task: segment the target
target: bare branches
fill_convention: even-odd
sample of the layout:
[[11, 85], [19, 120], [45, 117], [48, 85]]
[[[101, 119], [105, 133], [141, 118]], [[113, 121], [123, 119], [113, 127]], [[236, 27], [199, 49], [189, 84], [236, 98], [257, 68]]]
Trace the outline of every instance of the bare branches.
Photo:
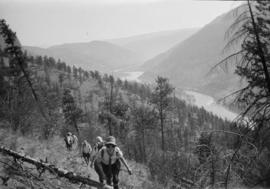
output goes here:
[[244, 51], [242, 50], [239, 51], [230, 55], [224, 59], [222, 60], [212, 67], [208, 73], [209, 74], [210, 74], [216, 69], [219, 67], [221, 67], [223, 65], [224, 67], [224, 62], [226, 67], [226, 63], [231, 59], [234, 58], [239, 55]]
[[247, 87], [243, 87], [245, 88], [242, 88], [233, 92], [226, 96], [218, 100], [218, 102], [224, 101], [225, 99], [233, 96], [238, 94], [242, 91], [246, 89], [247, 89]]

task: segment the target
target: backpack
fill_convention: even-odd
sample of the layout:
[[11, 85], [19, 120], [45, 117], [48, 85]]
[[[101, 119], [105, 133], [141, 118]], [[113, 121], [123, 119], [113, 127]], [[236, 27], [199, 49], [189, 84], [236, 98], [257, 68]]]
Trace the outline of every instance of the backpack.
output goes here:
[[[104, 149], [101, 150], [101, 156], [103, 160], [104, 154]], [[116, 153], [117, 157], [119, 154], [117, 151]]]
[[[104, 143], [101, 143], [99, 142], [94, 145], [94, 149], [97, 154], [98, 150], [99, 152], [100, 150], [104, 145]], [[102, 158], [103, 158], [103, 154], [102, 153]], [[103, 153], [105, 152], [101, 152]]]
[[96, 144], [98, 151], [104, 146], [104, 143], [103, 142], [99, 142]]
[[104, 149], [101, 150], [101, 156], [103, 160], [104, 154]]

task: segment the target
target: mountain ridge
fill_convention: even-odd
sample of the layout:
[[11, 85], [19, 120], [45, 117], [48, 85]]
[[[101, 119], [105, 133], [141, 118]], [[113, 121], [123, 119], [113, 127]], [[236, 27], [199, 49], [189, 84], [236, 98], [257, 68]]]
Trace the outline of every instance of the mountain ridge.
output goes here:
[[45, 56], [45, 55], [54, 57], [62, 60], [68, 63], [66, 64], [79, 66], [85, 68], [85, 69], [98, 70], [105, 72], [120, 67], [130, 66], [132, 64], [137, 64], [141, 62], [137, 58], [136, 53], [122, 47], [103, 41], [92, 41], [87, 43], [71, 43], [59, 45], [52, 46], [48, 48], [39, 48], [28, 46], [24, 46], [23, 48], [28, 51], [32, 55], [41, 55]]
[[142, 34], [128, 37], [104, 40], [103, 41], [95, 40], [88, 42], [65, 43], [51, 46], [46, 48], [30, 46], [24, 46], [23, 48], [31, 55], [35, 55], [50, 56], [64, 61], [70, 65], [75, 65], [86, 69], [97, 70], [109, 73], [119, 70], [128, 70], [137, 68], [142, 65], [145, 60], [151, 58], [160, 52], [162, 52], [173, 46], [175, 43], [185, 39], [197, 31], [197, 28], [185, 28], [187, 29], [169, 30]]
[[197, 32], [199, 28], [182, 28], [184, 29], [167, 30], [156, 32], [142, 34], [133, 36], [113, 39], [106, 40], [108, 41], [115, 44], [119, 45], [136, 52], [141, 55], [142, 59], [145, 61], [152, 58], [156, 55], [165, 51], [172, 47], [178, 43], [184, 40], [192, 35]]

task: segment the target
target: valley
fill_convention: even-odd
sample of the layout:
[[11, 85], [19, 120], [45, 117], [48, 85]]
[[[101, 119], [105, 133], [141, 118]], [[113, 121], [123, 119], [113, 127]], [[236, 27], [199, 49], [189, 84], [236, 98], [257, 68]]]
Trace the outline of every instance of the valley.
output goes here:
[[[202, 107], [206, 110], [218, 116], [223, 119], [228, 119], [226, 120], [232, 121], [239, 115], [229, 110], [225, 107], [217, 103], [215, 99], [212, 97], [208, 95], [193, 91], [193, 90], [186, 89], [182, 90], [177, 90], [177, 87], [176, 89], [176, 96], [180, 98], [187, 101], [187, 102], [197, 106], [198, 107]], [[133, 72], [121, 72], [117, 74], [121, 79], [131, 81], [141, 82], [139, 78], [143, 73], [142, 71], [135, 71]], [[194, 100], [192, 101], [186, 100], [183, 96], [183, 91], [192, 98], [194, 98]], [[123, 75], [125, 76], [120, 76]]]

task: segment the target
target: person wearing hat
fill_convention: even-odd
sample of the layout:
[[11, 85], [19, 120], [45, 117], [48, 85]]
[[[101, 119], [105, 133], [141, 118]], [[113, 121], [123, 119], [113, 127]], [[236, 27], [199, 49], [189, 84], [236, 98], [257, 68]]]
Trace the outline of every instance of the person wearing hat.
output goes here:
[[104, 184], [106, 179], [107, 184], [110, 185], [113, 183], [114, 189], [119, 189], [118, 182], [119, 184], [119, 178], [118, 178], [120, 170], [121, 165], [120, 161], [125, 165], [130, 175], [132, 174], [131, 170], [127, 164], [123, 156], [123, 154], [119, 147], [116, 145], [116, 141], [114, 137], [113, 136], [109, 136], [106, 141], [105, 146], [101, 148], [97, 155], [97, 158], [95, 162], [95, 169], [97, 173], [99, 176], [99, 181]]

